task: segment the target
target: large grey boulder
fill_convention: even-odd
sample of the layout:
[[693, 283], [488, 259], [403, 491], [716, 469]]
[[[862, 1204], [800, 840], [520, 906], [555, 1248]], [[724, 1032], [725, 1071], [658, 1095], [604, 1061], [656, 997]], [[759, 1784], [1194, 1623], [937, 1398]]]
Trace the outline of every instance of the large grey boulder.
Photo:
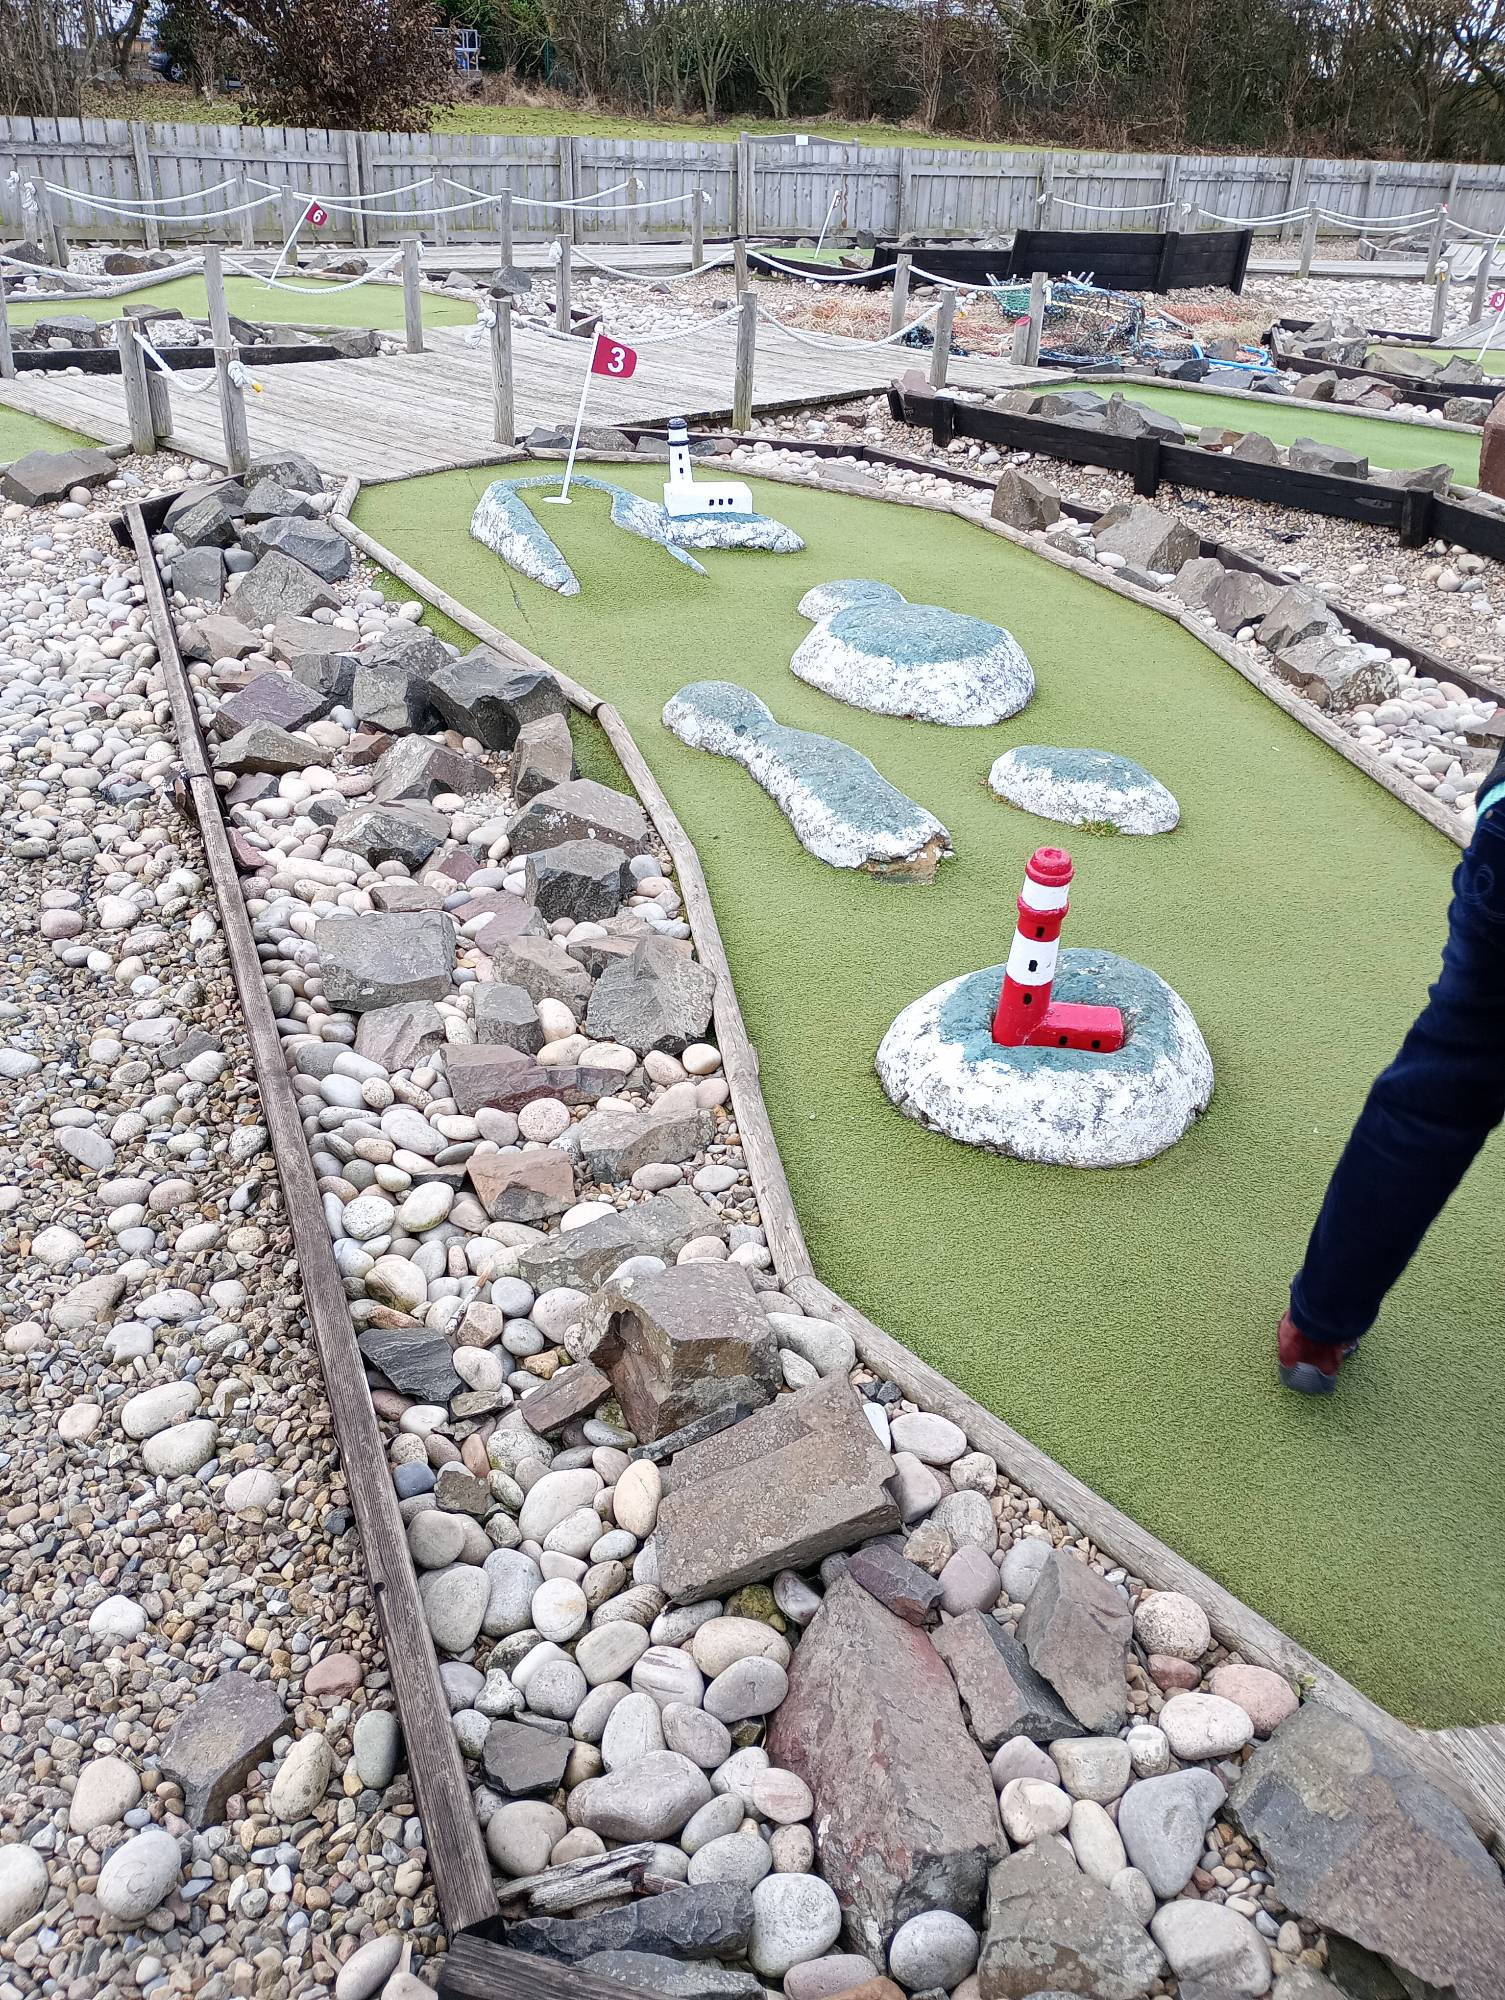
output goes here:
[[213, 758], [216, 768], [237, 773], [264, 773], [275, 775], [327, 764], [330, 753], [326, 748], [275, 723], [253, 721], [215, 747]]
[[248, 489], [265, 480], [271, 480], [295, 492], [318, 495], [323, 491], [322, 477], [311, 459], [296, 453], [259, 456], [252, 460], [243, 477]]
[[349, 574], [352, 562], [351, 546], [342, 535], [322, 521], [289, 515], [276, 516], [242, 530], [241, 543], [259, 555], [269, 551], [277, 551], [295, 560], [329, 583]]
[[1258, 624], [1282, 594], [1280, 587], [1246, 571], [1229, 568], [1206, 596], [1203, 606], [1212, 616], [1219, 630], [1230, 636], [1245, 626]]
[[217, 610], [224, 594], [226, 572], [223, 551], [217, 547], [188, 548], [172, 561], [170, 571], [172, 589], [191, 600]]
[[620, 1041], [640, 1055], [657, 1048], [678, 1054], [690, 1043], [702, 1040], [710, 1024], [716, 979], [709, 969], [675, 949], [674, 941], [649, 936], [636, 946], [629, 957], [608, 967], [597, 980], [590, 1001], [586, 1024], [594, 1038]]
[[447, 725], [495, 750], [511, 749], [525, 723], [550, 715], [565, 716], [569, 708], [557, 679], [545, 670], [509, 663], [485, 646], [446, 664], [430, 677], [429, 688], [433, 706]]
[[1282, 1904], [1394, 1962], [1407, 1975], [1469, 2000], [1498, 2000], [1505, 1957], [1505, 1880], [1459, 1807], [1393, 1748], [1319, 1701], [1308, 1701], [1256, 1749], [1229, 1798], [1233, 1816], [1261, 1849]]
[[1399, 678], [1393, 663], [1372, 658], [1364, 646], [1340, 643], [1320, 632], [1276, 652], [1274, 660], [1275, 671], [1319, 706], [1343, 713], [1362, 704], [1379, 703], [1393, 697], [1399, 690]]
[[[546, 998], [559, 999], [578, 1015], [585, 1010], [593, 992], [590, 975], [565, 949], [551, 938], [524, 935], [492, 940], [489, 926], [478, 941], [491, 955], [495, 979], [522, 988], [536, 1003]], [[519, 903], [520, 912], [528, 907]]]
[[1091, 530], [1098, 550], [1102, 552], [1122, 555], [1130, 565], [1149, 571], [1175, 572], [1199, 553], [1200, 539], [1196, 532], [1177, 517], [1142, 501], [1123, 501], [1108, 508]]
[[65, 499], [73, 487], [95, 488], [117, 475], [120, 464], [105, 452], [85, 446], [61, 452], [35, 451], [17, 459], [0, 471], [0, 497], [29, 508]]
[[1053, 489], [1012, 467], [1005, 467], [996, 483], [990, 510], [992, 517], [1022, 531], [1044, 531], [1061, 517], [1060, 497]]
[[539, 1292], [562, 1285], [592, 1291], [625, 1259], [640, 1254], [660, 1256], [670, 1262], [687, 1243], [703, 1235], [726, 1236], [726, 1225], [688, 1188], [677, 1187], [653, 1198], [520, 1251], [517, 1275]]
[[431, 717], [426, 683], [422, 676], [411, 672], [398, 656], [359, 663], [353, 678], [349, 704], [357, 722], [375, 730], [397, 734], [425, 729]]
[[1161, 1899], [1179, 1895], [1190, 1880], [1205, 1845], [1205, 1830], [1226, 1796], [1219, 1778], [1204, 1768], [1192, 1768], [1132, 1783], [1120, 1801], [1117, 1825], [1131, 1864], [1142, 1872]]
[[577, 922], [598, 922], [615, 915], [634, 886], [628, 856], [610, 843], [588, 840], [568, 841], [527, 854], [525, 866], [526, 894], [547, 921], [569, 918]]
[[1328, 604], [1320, 595], [1298, 584], [1291, 584], [1279, 593], [1258, 625], [1255, 636], [1260, 645], [1277, 652], [1320, 633], [1336, 629], [1338, 621]]
[[513, 793], [520, 804], [526, 804], [543, 791], [569, 781], [576, 775], [571, 737], [567, 717], [557, 714], [548, 714], [524, 723], [519, 730], [512, 752], [509, 774]]
[[776, 1399], [745, 1420], [676, 1453], [658, 1517], [656, 1539], [660, 1586], [673, 1603], [693, 1603], [769, 1578], [783, 1568], [803, 1568], [900, 1525], [900, 1512], [887, 1484], [894, 1476], [893, 1462], [867, 1422], [860, 1399], [844, 1375], [836, 1375]]
[[1287, 462], [1290, 468], [1357, 479], [1365, 479], [1370, 469], [1367, 457], [1338, 446], [1310, 438], [1300, 438], [1292, 442], [1287, 451]]
[[523, 854], [576, 839], [603, 840], [630, 855], [646, 850], [651, 835], [646, 818], [635, 800], [589, 779], [574, 779], [540, 792], [507, 826], [512, 853]]
[[975, 1923], [981, 1909], [988, 1869], [1006, 1848], [987, 1764], [966, 1729], [948, 1670], [923, 1630], [893, 1615], [849, 1577], [833, 1584], [794, 1651], [788, 1695], [771, 1720], [766, 1746], [775, 1766], [795, 1771], [812, 1790], [820, 1869], [841, 1900], [850, 1945], [882, 1965], [893, 1934], [912, 1916], [944, 1909]]
[[1125, 438], [1156, 437], [1166, 442], [1185, 442], [1185, 431], [1176, 419], [1145, 404], [1127, 399], [1117, 392], [1110, 397], [1102, 426], [1106, 434]]
[[314, 510], [307, 500], [275, 480], [261, 479], [247, 491], [243, 519], [250, 523], [275, 520], [280, 517], [314, 518]]
[[457, 949], [455, 926], [449, 916], [439, 911], [410, 914], [350, 914], [319, 918], [312, 933], [327, 996], [332, 1006], [352, 1013], [438, 999], [449, 990]]
[[[693, 1262], [659, 1272], [612, 1278], [594, 1298], [587, 1318], [583, 1351], [610, 1377], [627, 1423], [642, 1442], [660, 1438], [731, 1402], [759, 1408], [777, 1394], [782, 1382], [776, 1338], [748, 1276], [740, 1266], [719, 1262]], [[595, 1112], [579, 1128], [581, 1132], [604, 1113]]]
[[473, 1018], [477, 1041], [481, 1044], [504, 1044], [524, 1054], [535, 1055], [544, 1043], [544, 1034], [534, 1001], [524, 989], [501, 980], [473, 984]]
[[184, 1793], [183, 1815], [193, 1827], [201, 1828], [222, 1821], [229, 1798], [238, 1791], [255, 1766], [270, 1754], [274, 1740], [288, 1730], [289, 1720], [283, 1701], [271, 1684], [239, 1672], [228, 1672], [213, 1682], [179, 1713], [160, 1749], [160, 1768]]
[[1270, 438], [1259, 432], [1248, 432], [1233, 445], [1230, 456], [1242, 462], [1266, 465], [1279, 465], [1279, 449]]
[[290, 675], [264, 671], [219, 704], [210, 723], [215, 736], [228, 737], [257, 723], [270, 723], [294, 732], [327, 713], [330, 703]]
[[641, 1111], [615, 1103], [595, 1110], [573, 1130], [580, 1160], [588, 1179], [606, 1184], [627, 1180], [642, 1167], [660, 1164], [676, 1164], [691, 1158], [709, 1143], [712, 1129], [710, 1113], [692, 1104], [689, 1108]]
[[418, 869], [448, 839], [449, 823], [447, 816], [419, 803], [389, 804], [361, 802], [337, 821], [330, 831], [331, 846], [360, 856], [375, 866], [388, 861], [400, 861], [409, 871]]
[[227, 497], [212, 489], [192, 499], [168, 523], [171, 532], [187, 551], [208, 548], [226, 549], [234, 542], [239, 516], [236, 504], [227, 504]]
[[253, 628], [276, 624], [281, 619], [306, 618], [317, 609], [337, 609], [338, 601], [322, 579], [293, 559], [274, 551], [259, 559], [252, 570], [243, 574], [230, 600], [235, 616]]
[[447, 745], [422, 737], [405, 737], [391, 745], [378, 760], [372, 774], [371, 796], [378, 801], [419, 800], [430, 802], [441, 793], [469, 797], [493, 790], [497, 781], [490, 769], [480, 760], [451, 749]]
[[1031, 1666], [1053, 1686], [1073, 1715], [1091, 1732], [1115, 1734], [1124, 1724], [1130, 1696], [1125, 1671], [1133, 1620], [1125, 1597], [1085, 1562], [1054, 1548], [1047, 1557], [1017, 1629]]
[[998, 1863], [989, 1879], [986, 1929], [977, 1975], [980, 2000], [1027, 2000], [1047, 1988], [1104, 2000], [1142, 2000], [1166, 1969], [1163, 1954], [1123, 1901], [1079, 1869], [1074, 1859], [1052, 1839], [1043, 1838]]
[[1204, 608], [1210, 594], [1222, 581], [1227, 572], [1222, 562], [1216, 557], [1195, 555], [1180, 567], [1170, 588], [1172, 594], [1190, 609]]
[[362, 1013], [357, 1024], [355, 1052], [381, 1065], [388, 1073], [410, 1068], [445, 1044], [443, 1018], [430, 1001], [419, 1001], [372, 1008]]

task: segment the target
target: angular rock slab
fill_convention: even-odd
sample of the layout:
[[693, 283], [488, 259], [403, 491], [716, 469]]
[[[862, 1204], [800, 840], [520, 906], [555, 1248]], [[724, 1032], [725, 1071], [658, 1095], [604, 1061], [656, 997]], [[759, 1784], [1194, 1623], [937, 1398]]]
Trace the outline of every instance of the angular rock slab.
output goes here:
[[519, 1254], [518, 1275], [540, 1292], [562, 1285], [592, 1291], [619, 1264], [635, 1254], [657, 1255], [671, 1261], [689, 1241], [706, 1234], [725, 1238], [726, 1226], [689, 1188], [677, 1187], [646, 1201], [537, 1244], [527, 1245]]
[[507, 833], [513, 855], [522, 855], [579, 839], [604, 840], [631, 856], [647, 849], [651, 835], [647, 819], [636, 801], [591, 779], [576, 779], [545, 789], [508, 823]]
[[1233, 1816], [1261, 1848], [1283, 1904], [1394, 1962], [1413, 1978], [1454, 1993], [1462, 2000], [1498, 2000], [1505, 1957], [1505, 1881], [1459, 1807], [1388, 1746], [1320, 1702], [1308, 1701], [1256, 1749], [1229, 1798]]
[[1074, 1716], [1092, 1733], [1116, 1734], [1125, 1721], [1130, 1700], [1125, 1669], [1133, 1619], [1124, 1597], [1086, 1562], [1052, 1549], [1030, 1596], [1016, 1633], [1033, 1668], [1051, 1684]]
[[1125, 1166], [1155, 1157], [1178, 1141], [1211, 1100], [1214, 1069], [1205, 1043], [1185, 1002], [1151, 970], [1112, 953], [1068, 948], [1059, 957], [1053, 993], [1058, 1001], [1118, 1005], [1128, 1033], [1122, 1049], [1107, 1053], [1048, 1047], [1002, 1047], [992, 1041], [991, 1024], [1006, 968], [998, 966], [947, 981], [903, 1010], [880, 1041], [875, 1066], [886, 1094], [906, 1116], [962, 1142], [1017, 1160], [1078, 1167]]
[[942, 1626], [933, 1643], [950, 1670], [972, 1731], [986, 1753], [993, 1754], [1007, 1738], [1022, 1735], [1039, 1745], [1087, 1733], [1046, 1681], [1030, 1664], [1024, 1648], [991, 1618], [970, 1610]]
[[[895, 593], [895, 599], [882, 598], [851, 602], [821, 618], [791, 659], [791, 671], [799, 678], [848, 704], [875, 713], [908, 717], [956, 727], [987, 727], [1020, 711], [1033, 696], [1036, 684], [1031, 666], [1012, 635], [997, 625], [935, 606], [910, 604]], [[856, 583], [833, 586], [838, 593], [850, 593]]]
[[216, 1679], [178, 1716], [161, 1748], [161, 1769], [184, 1793], [184, 1817], [197, 1829], [223, 1820], [226, 1804], [258, 1763], [269, 1754], [274, 1740], [289, 1727], [284, 1702], [269, 1683], [236, 1671]]
[[759, 1408], [776, 1396], [782, 1381], [776, 1338], [745, 1270], [731, 1263], [693, 1262], [658, 1272], [613, 1279], [603, 1287], [591, 1305], [583, 1350], [610, 1378], [629, 1428], [645, 1443], [667, 1435], [732, 1401]]
[[863, 754], [836, 739], [782, 725], [759, 698], [737, 684], [706, 680], [682, 688], [664, 707], [662, 722], [682, 743], [737, 761], [782, 810], [803, 848], [830, 866], [925, 881], [933, 880], [939, 862], [953, 853], [951, 837], [941, 822], [894, 787]]
[[448, 915], [440, 912], [390, 914], [353, 914], [321, 918], [315, 923], [313, 937], [327, 996], [333, 1007], [356, 1013], [437, 998], [448, 992], [457, 949], [455, 926]]
[[509, 1926], [506, 1941], [512, 1950], [534, 1953], [572, 1964], [603, 1951], [639, 1951], [692, 1960], [741, 1957], [752, 1938], [753, 1906], [749, 1890], [729, 1884], [709, 1883], [673, 1889], [599, 1914], [575, 1918], [537, 1917]]
[[777, 1399], [747, 1420], [676, 1453], [657, 1518], [658, 1583], [672, 1603], [691, 1603], [763, 1580], [786, 1568], [800, 1568], [900, 1526], [899, 1510], [887, 1487], [896, 1468], [865, 1417], [860, 1399], [844, 1375], [836, 1375]]
[[566, 717], [569, 707], [556, 677], [543, 668], [511, 662], [483, 645], [461, 658], [448, 660], [426, 672], [424, 683], [428, 699], [445, 723], [494, 751], [511, 749], [523, 725], [546, 716]]
[[1027, 2000], [1048, 1990], [1091, 1995], [1096, 2000], [1142, 2000], [1166, 1968], [1161, 1951], [1121, 1900], [1077, 1868], [1076, 1862], [1051, 1839], [1042, 1839], [1000, 1862], [989, 1878], [987, 1924], [977, 1975], [981, 2000]]
[[1017, 745], [1004, 752], [992, 765], [988, 780], [990, 791], [1008, 803], [1034, 815], [1078, 827], [1109, 828], [1120, 833], [1148, 835], [1172, 831], [1179, 822], [1179, 805], [1172, 793], [1145, 768], [1129, 758], [1103, 751], [1042, 745]]
[[821, 1871], [841, 1899], [850, 1944], [882, 1964], [892, 1935], [909, 1917], [941, 1908], [976, 1922], [989, 1869], [1006, 1848], [987, 1764], [965, 1726], [949, 1671], [924, 1632], [890, 1613], [853, 1580], [842, 1576], [829, 1590], [794, 1653], [788, 1694], [771, 1721], [766, 1746], [774, 1765], [796, 1772], [811, 1789]]
[[704, 1037], [710, 1024], [715, 990], [715, 973], [676, 949], [674, 941], [651, 936], [635, 946], [630, 956], [609, 966], [594, 984], [585, 1021], [592, 1037], [620, 1042], [641, 1056], [656, 1048], [675, 1054]]
[[83, 446], [58, 452], [35, 451], [8, 464], [0, 474], [0, 497], [28, 508], [66, 499], [73, 486], [95, 488], [119, 474], [119, 462], [104, 451]]

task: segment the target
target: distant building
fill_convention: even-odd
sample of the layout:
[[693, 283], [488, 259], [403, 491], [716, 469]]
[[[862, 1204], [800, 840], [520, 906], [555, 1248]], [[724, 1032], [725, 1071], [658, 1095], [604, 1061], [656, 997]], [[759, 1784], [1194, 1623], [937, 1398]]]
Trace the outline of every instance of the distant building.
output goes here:
[[669, 477], [663, 489], [665, 511], [672, 519], [707, 513], [724, 513], [752, 515], [755, 511], [750, 487], [743, 481], [708, 481], [697, 484], [694, 480], [687, 427], [683, 419], [671, 419], [668, 427]]

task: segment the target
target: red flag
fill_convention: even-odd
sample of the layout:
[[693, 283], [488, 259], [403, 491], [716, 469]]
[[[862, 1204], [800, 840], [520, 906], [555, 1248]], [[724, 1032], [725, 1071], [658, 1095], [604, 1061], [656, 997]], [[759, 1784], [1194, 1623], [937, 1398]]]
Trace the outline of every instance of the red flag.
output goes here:
[[329, 218], [326, 209], [314, 202], [306, 209], [305, 220], [314, 227], [321, 227], [327, 224]]
[[603, 335], [598, 334], [591, 361], [591, 372], [623, 381], [634, 374], [638, 358], [637, 350]]

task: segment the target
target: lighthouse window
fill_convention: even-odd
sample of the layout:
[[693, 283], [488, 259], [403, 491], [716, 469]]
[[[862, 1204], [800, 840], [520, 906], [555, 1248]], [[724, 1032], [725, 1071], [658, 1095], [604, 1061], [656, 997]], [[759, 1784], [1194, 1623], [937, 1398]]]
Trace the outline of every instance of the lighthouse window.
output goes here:
[[1038, 961], [1032, 958], [1029, 962], [1029, 970], [1032, 972], [1036, 970], [1038, 965]]
[[1022, 996], [1022, 1005], [1029, 1006], [1032, 1002], [1033, 995], [1027, 993]]
[[1100, 1050], [1101, 1046], [1100, 1038], [1094, 1038], [1091, 1045], [1094, 1050]]
[[1044, 934], [1044, 929], [1043, 924], [1037, 924], [1036, 931], [1036, 935], [1037, 939], [1042, 938]]

